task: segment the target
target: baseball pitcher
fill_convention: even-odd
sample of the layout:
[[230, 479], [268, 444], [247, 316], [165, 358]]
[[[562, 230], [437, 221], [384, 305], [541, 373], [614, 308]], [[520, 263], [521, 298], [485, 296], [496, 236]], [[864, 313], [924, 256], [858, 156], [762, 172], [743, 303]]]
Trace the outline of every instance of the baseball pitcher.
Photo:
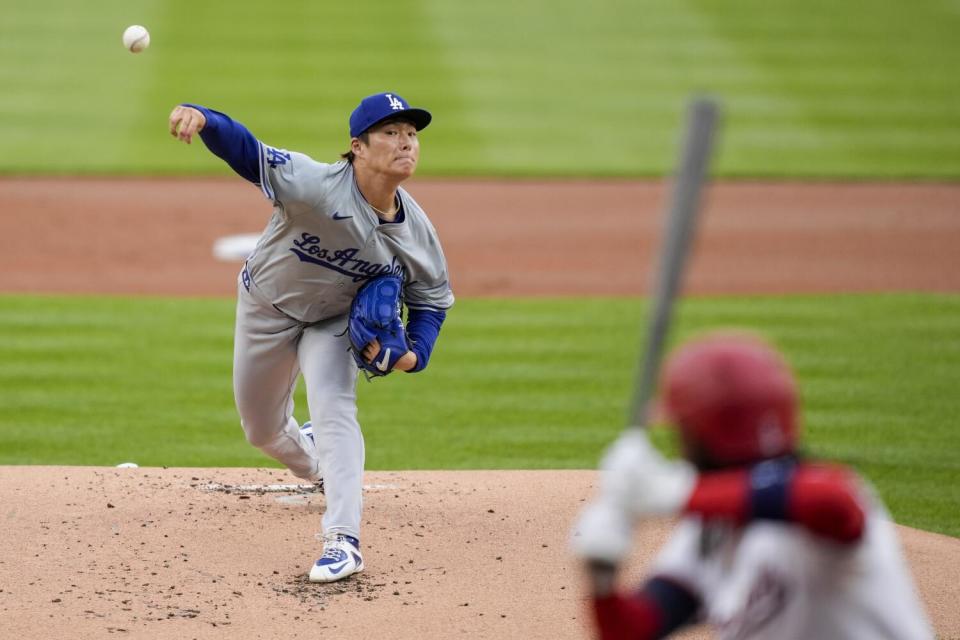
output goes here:
[[[713, 334], [685, 344], [667, 362], [661, 380], [661, 411], [679, 429], [684, 461], [667, 461], [650, 444], [643, 429], [630, 429], [610, 447], [601, 466], [601, 492], [581, 514], [571, 538], [574, 552], [585, 562], [591, 579], [593, 619], [600, 639], [613, 640], [662, 638], [689, 623], [707, 622], [723, 640], [860, 640], [865, 639], [916, 640], [933, 638], [887, 513], [878, 500], [849, 468], [805, 460], [797, 451], [797, 397], [794, 377], [778, 353], [760, 339], [742, 334]], [[650, 577], [635, 591], [619, 591], [615, 572], [630, 549], [633, 525], [643, 517], [680, 515], [679, 525], [654, 562]]]
[[[350, 150], [332, 164], [318, 162], [303, 154], [268, 146], [230, 117], [201, 105], [183, 104], [174, 108], [169, 119], [170, 134], [188, 144], [197, 133], [208, 148], [273, 202], [273, 213], [254, 251], [239, 274], [233, 375], [235, 399], [247, 440], [289, 468], [297, 477], [323, 483], [327, 505], [322, 521], [324, 550], [309, 572], [311, 581], [328, 582], [342, 579], [365, 568], [359, 546], [365, 445], [357, 418], [356, 389], [358, 366], [370, 375], [384, 375], [396, 370], [416, 373], [426, 367], [447, 311], [454, 303], [445, 260], [436, 231], [419, 204], [399, 185], [414, 174], [419, 158], [419, 132], [431, 122], [431, 113], [411, 106], [396, 93], [380, 93], [364, 98], [349, 117]], [[301, 428], [293, 417], [293, 392], [302, 373], [311, 419]], [[409, 310], [405, 326], [400, 318], [403, 305]]]

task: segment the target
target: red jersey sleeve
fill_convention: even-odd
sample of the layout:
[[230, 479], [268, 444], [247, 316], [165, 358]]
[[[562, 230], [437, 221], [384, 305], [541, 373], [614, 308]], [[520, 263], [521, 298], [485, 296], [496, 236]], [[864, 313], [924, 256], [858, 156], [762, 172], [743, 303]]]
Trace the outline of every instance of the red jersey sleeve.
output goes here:
[[862, 537], [865, 525], [865, 514], [854, 475], [842, 466], [806, 465], [799, 468], [793, 479], [792, 486], [788, 494], [787, 512], [789, 520], [801, 523], [813, 533], [844, 543], [854, 543]]
[[724, 519], [742, 524], [752, 520], [763, 519], [797, 523], [816, 535], [844, 543], [854, 543], [862, 537], [865, 521], [865, 515], [854, 474], [842, 466], [781, 461], [766, 461], [752, 468], [702, 473], [683, 511], [709, 519]]
[[595, 620], [600, 640], [654, 640], [666, 637], [669, 633], [686, 624], [694, 617], [701, 603], [696, 595], [680, 583], [662, 576], [655, 576], [645, 582], [640, 590], [630, 595], [615, 593], [608, 596], [594, 598], [593, 603]]

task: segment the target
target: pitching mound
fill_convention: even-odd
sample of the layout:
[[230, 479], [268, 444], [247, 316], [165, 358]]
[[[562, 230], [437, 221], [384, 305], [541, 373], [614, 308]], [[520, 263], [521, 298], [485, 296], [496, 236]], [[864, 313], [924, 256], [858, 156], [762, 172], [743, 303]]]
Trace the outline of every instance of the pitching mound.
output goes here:
[[[448, 638], [585, 639], [583, 595], [577, 569], [567, 552], [566, 537], [575, 513], [593, 490], [594, 471], [367, 472], [363, 545], [367, 571], [339, 583], [316, 585], [306, 581], [306, 572], [321, 548], [314, 538], [324, 507], [324, 496], [302, 489], [287, 472], [279, 470], [58, 467], [0, 467], [0, 536], [0, 614], [5, 638], [102, 638], [111, 635], [165, 639], [224, 637], [224, 632], [245, 638], [431, 639]], [[941, 637], [960, 637], [960, 614], [953, 605], [960, 599], [960, 540], [900, 527], [900, 531], [922, 595]], [[639, 531], [638, 554], [627, 574], [637, 578], [669, 532], [669, 523], [657, 523]], [[708, 638], [695, 630], [685, 638]]]

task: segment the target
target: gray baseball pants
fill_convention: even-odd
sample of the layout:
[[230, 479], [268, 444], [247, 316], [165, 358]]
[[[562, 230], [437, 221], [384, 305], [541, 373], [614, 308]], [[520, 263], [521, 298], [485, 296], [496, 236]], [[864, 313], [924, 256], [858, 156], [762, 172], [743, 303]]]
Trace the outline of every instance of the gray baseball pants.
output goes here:
[[[323, 477], [327, 505], [322, 521], [323, 533], [342, 533], [359, 538], [362, 507], [362, 489], [365, 454], [363, 437], [357, 418], [356, 395], [357, 367], [347, 349], [350, 342], [343, 333], [347, 323], [345, 315], [312, 324], [299, 322], [277, 310], [251, 280], [240, 277], [238, 283], [233, 376], [235, 401], [248, 442], [290, 469], [297, 477], [312, 481]], [[293, 414], [296, 383], [301, 372], [304, 379], [309, 412], [313, 425], [315, 445], [301, 432]]]

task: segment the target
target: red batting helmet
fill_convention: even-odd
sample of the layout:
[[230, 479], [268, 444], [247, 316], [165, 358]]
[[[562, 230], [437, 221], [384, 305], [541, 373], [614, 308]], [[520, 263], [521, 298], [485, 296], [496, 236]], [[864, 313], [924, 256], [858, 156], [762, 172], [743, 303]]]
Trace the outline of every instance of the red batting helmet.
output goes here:
[[680, 430], [688, 458], [696, 463], [708, 466], [738, 465], [794, 452], [797, 435], [797, 392], [793, 375], [780, 354], [760, 338], [745, 334], [725, 333], [709, 335], [687, 343], [672, 354], [665, 366], [661, 383], [662, 407], [667, 416]]

